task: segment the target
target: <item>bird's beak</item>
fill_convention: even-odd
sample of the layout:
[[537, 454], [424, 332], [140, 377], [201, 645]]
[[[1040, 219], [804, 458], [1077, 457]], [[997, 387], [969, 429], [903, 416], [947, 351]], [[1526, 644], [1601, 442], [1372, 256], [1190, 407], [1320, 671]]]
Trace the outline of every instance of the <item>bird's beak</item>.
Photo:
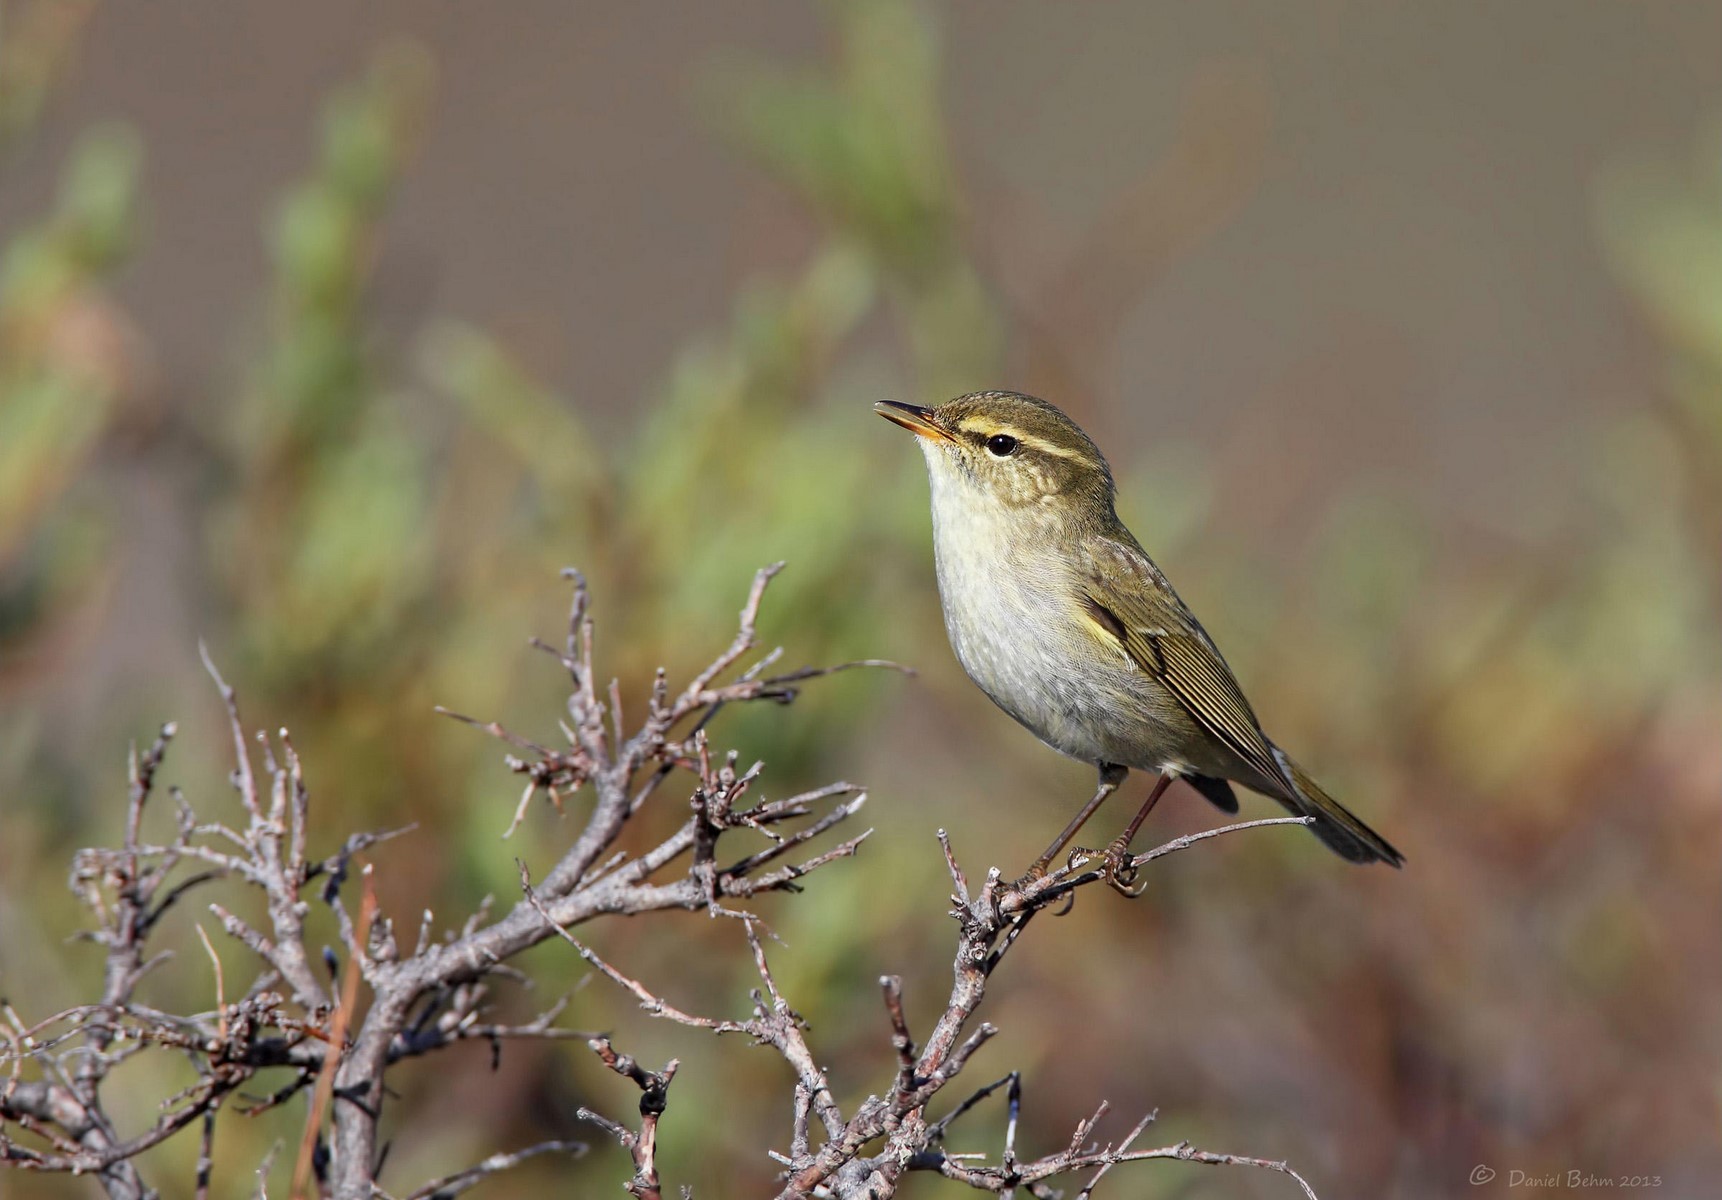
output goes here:
[[952, 441], [952, 436], [935, 421], [932, 410], [914, 405], [888, 400], [883, 400], [875, 403], [874, 410], [884, 418], [922, 437], [935, 440]]

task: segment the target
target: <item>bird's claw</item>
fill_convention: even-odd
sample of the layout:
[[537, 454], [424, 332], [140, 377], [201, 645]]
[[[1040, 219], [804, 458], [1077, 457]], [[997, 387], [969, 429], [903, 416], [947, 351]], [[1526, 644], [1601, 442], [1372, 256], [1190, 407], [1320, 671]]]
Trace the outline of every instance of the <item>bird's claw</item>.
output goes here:
[[1140, 879], [1140, 869], [1135, 863], [1127, 845], [1116, 840], [1102, 850], [1080, 848], [1072, 851], [1068, 863], [1073, 869], [1095, 859], [1101, 861], [1101, 878], [1114, 890], [1124, 897], [1132, 899], [1140, 897], [1146, 889], [1146, 880]]
[[[1033, 864], [1024, 875], [1008, 885], [1006, 890], [1020, 894], [1025, 893], [1032, 887], [1046, 879], [1049, 872], [1049, 863], [1043, 860]], [[1072, 891], [1067, 893], [1064, 904], [1052, 913], [1057, 916], [1065, 916], [1073, 909], [1076, 894]]]
[[1025, 874], [1005, 886], [1003, 890], [1011, 892], [1024, 892], [1045, 878], [1048, 873], [1048, 864], [1045, 860], [1036, 862], [1029, 867]]

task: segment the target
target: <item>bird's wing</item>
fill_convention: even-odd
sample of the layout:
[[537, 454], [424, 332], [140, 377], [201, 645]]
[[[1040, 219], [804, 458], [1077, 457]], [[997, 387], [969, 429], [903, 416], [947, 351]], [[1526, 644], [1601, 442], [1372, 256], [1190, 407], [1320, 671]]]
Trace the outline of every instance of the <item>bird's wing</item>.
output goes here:
[[1298, 791], [1281, 756], [1262, 731], [1250, 705], [1215, 645], [1159, 572], [1138, 549], [1115, 545], [1116, 557], [1133, 578], [1127, 586], [1102, 586], [1097, 578], [1087, 582], [1082, 599], [1095, 626], [1113, 639], [1137, 666], [1158, 680], [1204, 730], [1213, 736], [1266, 780], [1281, 782], [1295, 796]]

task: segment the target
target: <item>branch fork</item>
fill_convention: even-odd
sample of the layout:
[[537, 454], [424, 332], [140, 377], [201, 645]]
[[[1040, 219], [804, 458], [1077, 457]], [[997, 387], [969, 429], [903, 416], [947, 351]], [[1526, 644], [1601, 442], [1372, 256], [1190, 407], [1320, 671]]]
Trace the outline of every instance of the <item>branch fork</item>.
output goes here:
[[[576, 835], [535, 881], [522, 861], [519, 901], [498, 915], [488, 901], [440, 936], [434, 914], [423, 911], [409, 952], [377, 895], [384, 843], [401, 833], [353, 833], [332, 855], [312, 856], [308, 844], [310, 787], [289, 735], [247, 733], [233, 690], [203, 655], [227, 711], [239, 820], [207, 821], [176, 793], [171, 838], [147, 841], [143, 821], [175, 726], [131, 756], [121, 845], [79, 852], [69, 884], [93, 916], [89, 937], [105, 954], [100, 999], [31, 1023], [0, 1006], [0, 1166], [90, 1175], [119, 1200], [151, 1198], [137, 1156], [188, 1128], [201, 1130], [197, 1191], [208, 1192], [218, 1120], [231, 1110], [254, 1115], [310, 1093], [290, 1196], [384, 1199], [378, 1126], [393, 1065], [476, 1038], [489, 1042], [493, 1063], [507, 1041], [578, 1038], [640, 1093], [637, 1128], [581, 1108], [579, 1116], [609, 1134], [632, 1158], [631, 1194], [644, 1200], [662, 1196], [657, 1146], [679, 1062], [651, 1071], [604, 1036], [562, 1026], [566, 996], [521, 1024], [494, 1019], [490, 1006], [507, 985], [526, 980], [509, 960], [552, 936], [561, 939], [651, 1015], [714, 1034], [741, 1033], [780, 1056], [791, 1077], [789, 1150], [778, 1153], [780, 1197], [886, 1197], [910, 1171], [934, 1172], [979, 1191], [1047, 1197], [1053, 1178], [1087, 1173], [1084, 1197], [1118, 1165], [1150, 1159], [1259, 1167], [1289, 1175], [1311, 1200], [1310, 1187], [1284, 1163], [1199, 1150], [1185, 1143], [1138, 1150], [1152, 1112], [1114, 1143], [1095, 1141], [1106, 1104], [1078, 1123], [1062, 1151], [1027, 1161], [1016, 1151], [1024, 1082], [1015, 1071], [947, 1102], [998, 1030], [975, 1017], [996, 971], [1037, 913], [1108, 877], [1107, 867], [1077, 857], [1043, 878], [1007, 884], [994, 868], [973, 888], [944, 832], [939, 834], [957, 927], [946, 1007], [921, 1033], [908, 1020], [900, 978], [879, 979], [892, 1068], [881, 1092], [849, 1104], [840, 1099], [769, 963], [760, 921], [746, 903], [766, 891], [797, 891], [806, 876], [858, 852], [869, 830], [818, 850], [813, 844], [859, 813], [867, 794], [845, 782], [776, 800], [759, 796], [763, 766], [714, 749], [709, 724], [727, 704], [792, 702], [804, 682], [874, 661], [774, 673], [779, 650], [739, 667], [756, 645], [760, 603], [781, 564], [756, 573], [730, 644], [677, 691], [660, 670], [630, 732], [615, 679], [600, 685], [587, 587], [577, 572], [564, 644], [544, 648], [569, 675], [570, 692], [554, 749], [493, 723], [449, 713], [506, 745], [505, 768], [525, 781], [502, 836], [517, 830], [535, 796], [557, 805], [582, 788], [592, 796]], [[673, 910], [701, 911], [738, 922], [759, 981], [745, 1016], [717, 1019], [685, 1011], [594, 953], [573, 931], [601, 917]], [[207, 911], [255, 963], [244, 990], [233, 989], [206, 933], [197, 930], [213, 966], [214, 1010], [181, 1016], [138, 1004], [137, 983], [169, 958], [149, 946], [164, 913], [209, 888], [222, 889]], [[190, 1062], [197, 1076], [144, 1131], [123, 1135], [106, 1111], [108, 1076], [131, 1055], [165, 1051]], [[411, 1190], [407, 1200], [452, 1196], [541, 1154], [581, 1155], [584, 1145], [556, 1139], [502, 1154]], [[654, 845], [625, 855], [619, 837], [645, 806], [658, 802], [677, 777], [689, 782], [679, 821]], [[948, 1150], [950, 1130], [1003, 1090], [1006, 1118], [997, 1157]], [[1245, 822], [1178, 839], [1127, 860], [1130, 871], [1216, 835], [1301, 821], [1298, 817]], [[320, 905], [337, 928], [336, 947], [312, 948], [305, 923]], [[231, 1104], [242, 1086], [263, 1078], [273, 1085], [263, 1097]], [[262, 900], [256, 925], [236, 914], [235, 895]], [[345, 890], [359, 879], [358, 914], [349, 912]], [[257, 1174], [265, 1197], [270, 1157]]]

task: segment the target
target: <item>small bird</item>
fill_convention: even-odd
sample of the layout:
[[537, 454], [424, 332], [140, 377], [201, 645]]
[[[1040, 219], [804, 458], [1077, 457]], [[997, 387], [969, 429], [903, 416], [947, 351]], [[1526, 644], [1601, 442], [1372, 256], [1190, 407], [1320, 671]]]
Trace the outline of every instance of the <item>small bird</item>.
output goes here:
[[1129, 844], [1172, 779], [1183, 778], [1225, 813], [1239, 810], [1231, 781], [1275, 799], [1295, 814], [1313, 818], [1311, 830], [1349, 862], [1402, 864], [1401, 853], [1328, 794], [1267, 736], [1215, 644], [1117, 515], [1111, 470], [1092, 440], [1058, 408], [1040, 399], [1007, 390], [964, 395], [934, 409], [885, 400], [874, 405], [878, 414], [916, 434], [929, 470], [937, 576], [949, 642], [968, 676], [1002, 709], [1049, 746], [1099, 769], [1097, 792], [1024, 876], [1036, 879], [1133, 768], [1159, 772], [1159, 780], [1133, 820], [1103, 853], [1109, 883], [1130, 895]]

